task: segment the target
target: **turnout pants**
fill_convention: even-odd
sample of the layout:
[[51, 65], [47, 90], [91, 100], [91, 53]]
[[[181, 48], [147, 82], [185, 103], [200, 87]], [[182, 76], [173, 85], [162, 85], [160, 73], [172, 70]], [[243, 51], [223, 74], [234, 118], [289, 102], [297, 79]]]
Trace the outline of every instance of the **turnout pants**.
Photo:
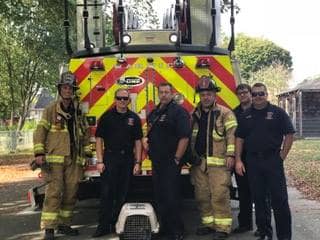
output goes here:
[[125, 203], [128, 191], [131, 175], [132, 177], [133, 161], [133, 156], [119, 153], [108, 152], [108, 153], [105, 157], [105, 171], [101, 175], [101, 184], [100, 203], [99, 222], [99, 226], [104, 228], [108, 228], [116, 223], [119, 214], [122, 206]]
[[286, 182], [283, 165], [283, 160], [280, 158], [279, 151], [271, 151], [273, 152], [253, 153], [247, 153], [247, 169], [251, 190], [255, 204], [255, 208], [257, 213], [257, 223], [262, 236], [268, 236], [272, 234], [272, 229], [270, 233], [270, 219], [268, 219], [270, 215], [266, 212], [268, 202], [266, 200], [269, 193], [271, 197], [271, 204], [274, 214], [277, 237], [279, 240], [286, 239], [291, 239], [291, 215], [288, 200], [288, 196]]
[[153, 172], [152, 176], [156, 205], [157, 212], [159, 217], [162, 230], [170, 234], [178, 234], [183, 233], [183, 222], [181, 216], [181, 191], [180, 187], [181, 175], [181, 167], [176, 165], [174, 161], [170, 162], [166, 161], [153, 161]]
[[230, 201], [230, 192], [229, 188], [231, 184], [231, 174], [229, 170], [225, 167], [218, 167], [208, 166], [205, 172], [201, 166], [194, 166], [191, 170], [191, 175], [192, 179], [195, 189], [195, 196], [200, 212], [202, 224], [210, 227], [217, 231], [222, 232], [231, 233], [232, 217]]
[[63, 163], [50, 163], [50, 171], [46, 172], [42, 171], [43, 177], [48, 183], [46, 187], [45, 193], [45, 197], [41, 217], [41, 221], [40, 225], [41, 229], [45, 229], [56, 228], [60, 224], [70, 225], [73, 211], [76, 201], [76, 196], [80, 180], [81, 180], [83, 172], [82, 166], [79, 165], [73, 160], [69, 157], [65, 157]]

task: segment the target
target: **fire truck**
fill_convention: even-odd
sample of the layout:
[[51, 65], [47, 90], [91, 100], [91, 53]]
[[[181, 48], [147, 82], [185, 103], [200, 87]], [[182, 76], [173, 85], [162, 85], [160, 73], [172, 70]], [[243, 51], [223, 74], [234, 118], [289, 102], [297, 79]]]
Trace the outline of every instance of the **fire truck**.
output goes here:
[[[79, 90], [78, 95], [82, 113], [86, 115], [91, 131], [91, 136], [93, 151], [95, 144], [95, 132], [98, 121], [102, 114], [114, 105], [114, 93], [119, 88], [129, 88], [131, 101], [130, 108], [140, 116], [145, 135], [147, 128], [146, 122], [149, 112], [158, 104], [157, 87], [162, 82], [172, 83], [175, 93], [175, 100], [185, 108], [188, 112], [192, 112], [199, 99], [195, 92], [195, 87], [200, 76], [205, 75], [211, 75], [221, 89], [217, 96], [217, 102], [233, 109], [238, 104], [238, 100], [234, 92], [238, 73], [235, 63], [231, 56], [234, 44], [234, 8], [232, 0], [230, 7], [230, 25], [231, 39], [228, 48], [221, 48], [221, 0], [175, 0], [163, 11], [162, 27], [154, 29], [145, 29], [140, 24], [140, 14], [124, 0], [118, 0], [113, 2], [98, 0], [76, 0], [76, 34], [77, 39], [76, 50], [72, 49], [70, 41], [71, 29], [69, 18], [70, 7], [67, 0], [65, 0], [65, 17], [64, 22], [66, 47], [70, 59], [64, 70], [68, 70], [75, 74]], [[99, 174], [96, 168], [96, 160], [95, 156], [89, 159], [85, 171], [85, 178], [79, 188], [79, 199], [90, 197], [96, 197], [99, 191]], [[145, 152], [141, 174], [134, 177], [132, 189], [146, 191], [146, 187], [151, 187], [152, 163]], [[106, 35], [106, 10], [108, 4], [112, 4], [112, 37], [115, 43], [111, 46], [106, 46], [106, 38], [111, 36]], [[184, 178], [184, 189], [190, 189], [189, 173], [188, 167], [184, 167], [181, 173]], [[35, 205], [39, 197], [38, 188], [34, 188], [30, 192]]]

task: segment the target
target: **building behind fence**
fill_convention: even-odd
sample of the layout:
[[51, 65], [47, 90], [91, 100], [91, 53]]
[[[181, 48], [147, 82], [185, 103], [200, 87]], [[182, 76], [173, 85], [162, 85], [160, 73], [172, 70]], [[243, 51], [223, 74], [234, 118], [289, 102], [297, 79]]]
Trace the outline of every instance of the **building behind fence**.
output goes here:
[[0, 153], [13, 153], [19, 151], [27, 150], [33, 148], [33, 131], [23, 131], [19, 132], [15, 131], [0, 131]]

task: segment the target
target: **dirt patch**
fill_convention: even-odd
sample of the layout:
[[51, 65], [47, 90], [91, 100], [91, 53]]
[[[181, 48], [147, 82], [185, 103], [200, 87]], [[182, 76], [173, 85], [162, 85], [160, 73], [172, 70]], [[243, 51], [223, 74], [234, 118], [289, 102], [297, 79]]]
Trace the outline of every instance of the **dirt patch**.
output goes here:
[[307, 182], [303, 179], [299, 178], [295, 173], [289, 170], [287, 170], [287, 176], [288, 174], [290, 181], [287, 183], [291, 186], [296, 187], [299, 191], [303, 193], [305, 198], [311, 200], [315, 200], [320, 201], [320, 191], [319, 187], [315, 186], [314, 185]]
[[0, 190], [1, 194], [0, 203], [0, 214], [17, 212], [29, 206], [27, 195], [29, 189], [41, 183], [41, 180], [39, 180], [38, 175], [39, 171], [34, 171], [30, 170], [29, 163], [32, 158], [24, 157], [26, 158], [19, 158], [13, 160], [9, 158], [1, 158], [0, 171]]
[[19, 164], [29, 164], [33, 159], [34, 158], [32, 154], [7, 154], [5, 155], [0, 155], [0, 166], [12, 165]]
[[304, 194], [307, 199], [316, 200], [320, 201], [320, 150], [319, 146], [320, 142], [319, 140], [299, 140], [295, 141], [289, 154], [288, 157], [285, 161], [286, 168], [286, 172], [290, 179], [290, 184], [295, 187]]

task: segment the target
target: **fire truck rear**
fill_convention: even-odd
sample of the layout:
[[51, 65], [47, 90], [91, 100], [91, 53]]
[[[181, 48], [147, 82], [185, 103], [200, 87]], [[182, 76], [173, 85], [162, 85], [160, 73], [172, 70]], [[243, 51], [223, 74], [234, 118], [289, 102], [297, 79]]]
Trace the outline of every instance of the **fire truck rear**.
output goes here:
[[[133, 7], [120, 0], [113, 2], [112, 22], [114, 45], [106, 46], [106, 31], [105, 24], [107, 1], [95, 0], [77, 0], [76, 10], [77, 22], [77, 49], [73, 52], [69, 39], [68, 1], [65, 1], [65, 22], [64, 20], [67, 50], [71, 58], [65, 70], [73, 72], [76, 76], [79, 89], [78, 95], [82, 111], [86, 116], [91, 130], [91, 138], [93, 150], [95, 145], [95, 132], [98, 121], [102, 114], [114, 105], [114, 94], [117, 89], [123, 87], [130, 89], [131, 104], [130, 108], [140, 116], [144, 132], [147, 131], [146, 120], [150, 112], [158, 102], [157, 87], [161, 82], [168, 82], [173, 85], [175, 93], [175, 100], [190, 112], [191, 112], [199, 100], [195, 92], [195, 87], [200, 76], [205, 75], [212, 75], [222, 90], [218, 94], [217, 101], [230, 108], [234, 108], [238, 104], [238, 100], [234, 92], [236, 85], [234, 65], [230, 56], [234, 44], [233, 27], [234, 23], [233, 10], [233, 0], [230, 7], [231, 39], [228, 49], [221, 48], [220, 32], [221, 6], [220, 0], [177, 0], [164, 11], [162, 29], [143, 29], [140, 23], [139, 15]], [[85, 170], [85, 178], [80, 187], [78, 198], [97, 197], [99, 190], [99, 174], [96, 168], [96, 156], [88, 160], [88, 164]], [[132, 189], [136, 191], [140, 190], [144, 192], [151, 189], [151, 162], [145, 152], [141, 175], [134, 177]], [[188, 176], [189, 172], [187, 166], [181, 170], [184, 177], [184, 189], [190, 194], [192, 190]]]

